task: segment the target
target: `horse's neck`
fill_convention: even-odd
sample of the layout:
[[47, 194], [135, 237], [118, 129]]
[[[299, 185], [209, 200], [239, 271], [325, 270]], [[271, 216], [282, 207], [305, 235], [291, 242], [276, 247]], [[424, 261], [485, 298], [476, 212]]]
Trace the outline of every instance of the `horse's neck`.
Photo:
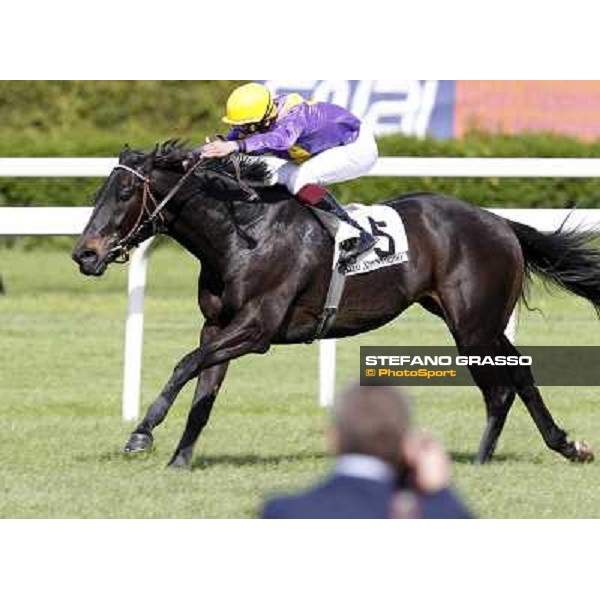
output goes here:
[[224, 250], [228, 243], [230, 236], [223, 218], [219, 214], [191, 198], [181, 210], [178, 206], [171, 207], [169, 218], [168, 234], [176, 241], [204, 264], [208, 264], [214, 270], [219, 268]]
[[[248, 250], [248, 244], [238, 233], [232, 222], [232, 215], [225, 201], [207, 197], [199, 199], [190, 197], [181, 200], [172, 206], [172, 212], [169, 216], [169, 235], [205, 265], [206, 264], [214, 271], [224, 275], [240, 253]], [[233, 207], [238, 226], [258, 242], [265, 234], [279, 205], [259, 204], [248, 204], [236, 202]]]

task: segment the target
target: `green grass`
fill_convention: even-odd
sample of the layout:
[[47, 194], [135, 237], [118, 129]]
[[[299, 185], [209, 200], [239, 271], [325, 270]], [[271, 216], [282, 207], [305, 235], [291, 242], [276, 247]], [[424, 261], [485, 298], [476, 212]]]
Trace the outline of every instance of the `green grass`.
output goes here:
[[[323, 434], [327, 418], [317, 405], [317, 347], [276, 348], [266, 357], [246, 357], [232, 367], [208, 428], [198, 446], [193, 473], [171, 472], [164, 468], [180, 436], [191, 397], [191, 387], [185, 390], [165, 424], [157, 431], [155, 452], [141, 459], [127, 460], [120, 452], [131, 427], [120, 422], [120, 404], [123, 332], [126, 308], [125, 269], [115, 266], [102, 281], [81, 278], [67, 253], [1, 249], [0, 266], [9, 294], [0, 298], [0, 518], [76, 518], [85, 517], [130, 518], [241, 518], [254, 516], [262, 499], [274, 492], [306, 486], [326, 473], [330, 465]], [[416, 418], [420, 424], [441, 438], [453, 455], [456, 486], [479, 514], [488, 517], [600, 517], [600, 466], [573, 466], [546, 449], [528, 415], [519, 404], [510, 417], [495, 463], [481, 469], [470, 464], [484, 427], [483, 403], [475, 388], [414, 389]], [[195, 303], [197, 264], [180, 250], [165, 245], [153, 255], [149, 277], [143, 381], [143, 403], [146, 408], [168, 376], [176, 360], [195, 345], [201, 321]], [[600, 332], [592, 309], [579, 299], [535, 293], [534, 300], [546, 315], [524, 313], [518, 338], [521, 344], [594, 344]], [[402, 345], [436, 345], [450, 341], [443, 325], [416, 307], [382, 331], [340, 344], [338, 377], [340, 385], [358, 376], [358, 349], [361, 344]], [[558, 422], [575, 437], [600, 445], [600, 409], [594, 388], [545, 388], [545, 397]]]

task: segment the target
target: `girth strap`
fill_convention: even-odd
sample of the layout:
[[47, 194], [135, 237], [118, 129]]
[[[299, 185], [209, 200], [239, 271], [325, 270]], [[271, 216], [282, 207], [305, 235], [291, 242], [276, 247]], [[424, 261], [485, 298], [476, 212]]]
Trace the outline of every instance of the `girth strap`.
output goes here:
[[346, 276], [344, 268], [338, 264], [333, 271], [329, 287], [328, 293], [323, 310], [319, 318], [315, 332], [307, 344], [311, 344], [317, 340], [323, 339], [334, 326], [340, 302], [345, 288]]

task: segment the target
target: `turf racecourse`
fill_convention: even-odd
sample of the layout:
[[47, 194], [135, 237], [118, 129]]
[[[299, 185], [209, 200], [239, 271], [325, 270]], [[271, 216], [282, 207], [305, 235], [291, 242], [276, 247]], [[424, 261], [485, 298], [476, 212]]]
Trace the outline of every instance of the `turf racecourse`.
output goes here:
[[[103, 281], [81, 279], [66, 252], [37, 250], [33, 252], [0, 249], [0, 267], [9, 293], [0, 302], [0, 518], [172, 518], [242, 518], [255, 516], [261, 500], [272, 492], [307, 485], [326, 472], [330, 464], [322, 437], [327, 416], [316, 406], [317, 347], [277, 348], [267, 357], [247, 357], [232, 367], [208, 429], [198, 447], [193, 472], [170, 472], [164, 468], [180, 435], [192, 388], [186, 389], [166, 423], [157, 431], [155, 453], [141, 459], [126, 459], [120, 452], [130, 427], [120, 421], [120, 395], [125, 302], [125, 269], [116, 266]], [[510, 418], [495, 461], [483, 469], [470, 464], [484, 426], [484, 406], [476, 389], [453, 388], [440, 390], [415, 389], [417, 422], [443, 439], [453, 456], [456, 485], [481, 517], [600, 517], [600, 465], [573, 466], [546, 450], [531, 420], [519, 403]], [[195, 304], [196, 263], [173, 246], [158, 249], [152, 258], [147, 302], [143, 389], [143, 402], [146, 407], [170, 373], [175, 360], [195, 344], [200, 321]], [[591, 308], [576, 298], [535, 293], [534, 301], [546, 314], [525, 314], [521, 321], [520, 343], [594, 345], [600, 338], [600, 327]], [[340, 345], [339, 384], [357, 377], [357, 354], [360, 343], [378, 344], [435, 345], [449, 341], [443, 325], [416, 307], [384, 330]], [[600, 404], [597, 389], [545, 388], [546, 399], [559, 422], [577, 438], [586, 438], [600, 451]]]

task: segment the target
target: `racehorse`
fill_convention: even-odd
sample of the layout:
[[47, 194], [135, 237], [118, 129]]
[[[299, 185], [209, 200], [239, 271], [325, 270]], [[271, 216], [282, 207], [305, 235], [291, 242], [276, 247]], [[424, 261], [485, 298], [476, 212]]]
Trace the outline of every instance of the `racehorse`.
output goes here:
[[[299, 204], [284, 187], [267, 187], [268, 168], [262, 159], [243, 157], [201, 161], [193, 171], [184, 168], [188, 151], [183, 144], [170, 141], [148, 152], [123, 149], [118, 165], [98, 191], [93, 214], [72, 255], [85, 276], [102, 276], [110, 263], [126, 260], [128, 251], [155, 234], [165, 233], [200, 260], [199, 307], [205, 319], [198, 347], [180, 361], [163, 390], [127, 442], [125, 453], [149, 451], [153, 443], [153, 430], [164, 420], [180, 391], [192, 379], [199, 378], [185, 430], [169, 466], [189, 468], [197, 439], [208, 421], [230, 362], [250, 353], [266, 353], [273, 344], [298, 344], [313, 341], [331, 278], [334, 241], [310, 209]], [[483, 346], [502, 356], [520, 356], [503, 332], [516, 305], [524, 295], [530, 275], [535, 274], [589, 301], [600, 311], [600, 252], [590, 246], [597, 236], [594, 232], [560, 230], [550, 235], [507, 220], [455, 198], [417, 192], [384, 203], [399, 213], [406, 227], [410, 250], [410, 262], [349, 278], [329, 338], [353, 336], [384, 326], [416, 302], [445, 321], [460, 350]], [[476, 459], [479, 464], [489, 461], [517, 395], [522, 399], [548, 447], [573, 462], [593, 461], [593, 452], [585, 442], [571, 442], [549, 413], [528, 365], [507, 366], [507, 380], [491, 384], [480, 366], [470, 366], [471, 375], [482, 392], [487, 412], [487, 423]]]

